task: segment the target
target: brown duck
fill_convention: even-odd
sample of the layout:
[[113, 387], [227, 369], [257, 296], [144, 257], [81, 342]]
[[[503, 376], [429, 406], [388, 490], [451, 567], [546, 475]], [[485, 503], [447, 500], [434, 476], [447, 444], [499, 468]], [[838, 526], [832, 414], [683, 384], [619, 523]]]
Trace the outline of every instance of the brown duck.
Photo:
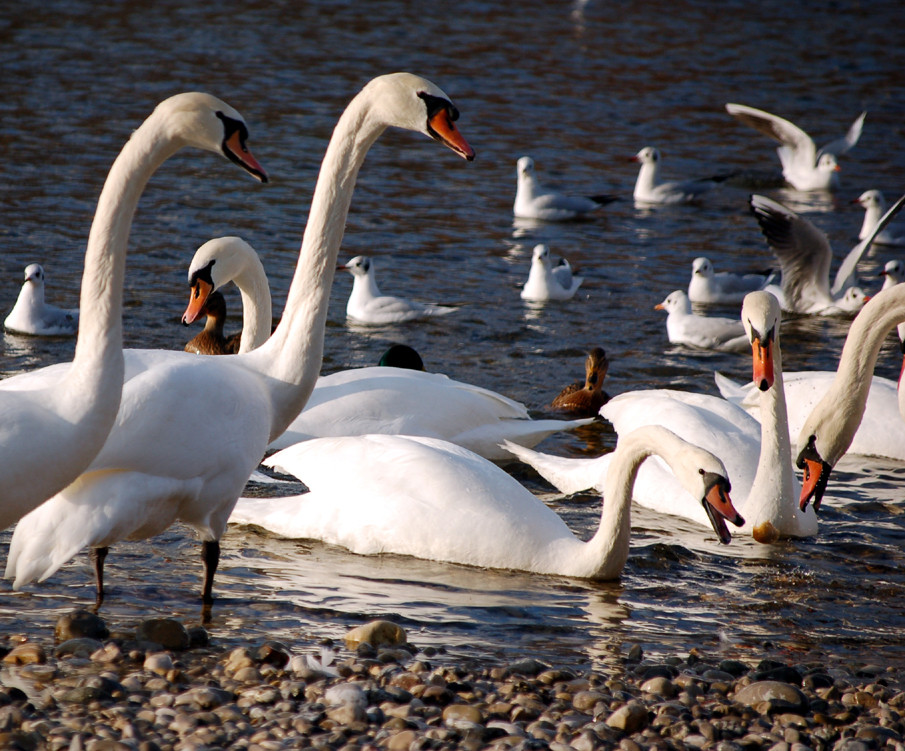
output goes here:
[[586, 370], [586, 377], [584, 382], [576, 382], [564, 388], [551, 404], [553, 408], [565, 410], [576, 416], [596, 416], [600, 408], [608, 401], [609, 396], [601, 389], [608, 370], [608, 361], [605, 352], [602, 348], [598, 347], [591, 350], [588, 354], [585, 366]]
[[224, 336], [224, 327], [226, 315], [226, 306], [224, 296], [219, 291], [212, 291], [207, 299], [201, 313], [206, 316], [205, 328], [185, 345], [184, 350], [191, 353], [211, 355], [234, 354], [238, 353], [240, 344], [241, 332], [228, 336]]

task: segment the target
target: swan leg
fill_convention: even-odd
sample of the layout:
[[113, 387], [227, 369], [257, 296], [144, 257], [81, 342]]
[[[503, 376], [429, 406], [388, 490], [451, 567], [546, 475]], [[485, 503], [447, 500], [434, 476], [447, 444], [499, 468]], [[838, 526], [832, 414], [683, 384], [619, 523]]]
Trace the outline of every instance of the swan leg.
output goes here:
[[103, 571], [104, 563], [109, 550], [108, 546], [99, 548], [92, 548], [90, 556], [94, 567], [96, 584], [96, 600], [94, 610], [96, 613], [100, 608], [104, 600]]
[[203, 542], [201, 554], [204, 567], [204, 581], [202, 595], [202, 601], [204, 605], [209, 607], [213, 603], [212, 590], [214, 576], [218, 566], [220, 554], [220, 543], [216, 540]]

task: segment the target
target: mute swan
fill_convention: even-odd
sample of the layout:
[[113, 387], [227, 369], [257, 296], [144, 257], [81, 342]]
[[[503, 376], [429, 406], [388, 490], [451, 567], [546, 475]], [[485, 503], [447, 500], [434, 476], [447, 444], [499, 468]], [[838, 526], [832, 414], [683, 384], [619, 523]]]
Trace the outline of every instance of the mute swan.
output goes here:
[[220, 100], [202, 93], [183, 93], [163, 101], [133, 134], [113, 163], [100, 196], [86, 248], [80, 300], [80, 325], [72, 363], [13, 376], [0, 383], [0, 530], [7, 527], [71, 483], [89, 464], [104, 444], [116, 416], [123, 384], [122, 323], [122, 292], [126, 252], [133, 214], [145, 185], [159, 165], [185, 145], [221, 153], [265, 182], [266, 173], [246, 148], [247, 128], [238, 112]]
[[[858, 237], [861, 241], [869, 236], [886, 210], [886, 202], [881, 191], [875, 189], [865, 191], [853, 202], [861, 205], [866, 211]], [[905, 235], [895, 233], [892, 227], [887, 227], [874, 237], [873, 243], [878, 245], [905, 246]]]
[[755, 273], [739, 274], [728, 272], [715, 272], [712, 262], [707, 257], [697, 257], [692, 264], [692, 273], [687, 292], [689, 300], [693, 303], [741, 303], [745, 295], [749, 292], [762, 289], [768, 282], [768, 275]]
[[372, 262], [368, 257], [356, 256], [336, 269], [350, 272], [353, 277], [353, 288], [347, 303], [346, 310], [347, 317], [357, 323], [369, 325], [384, 325], [403, 322], [455, 312], [456, 308], [452, 307], [421, 303], [394, 296], [383, 295], [378, 288]]
[[827, 236], [810, 222], [776, 201], [760, 195], [752, 195], [749, 201], [750, 211], [755, 217], [771, 249], [782, 264], [782, 308], [794, 313], [828, 315], [859, 311], [867, 298], [862, 290], [855, 286], [857, 264], [875, 235], [880, 232], [905, 203], [905, 196], [899, 199], [886, 213], [868, 237], [857, 244], [841, 263], [831, 288], [829, 279], [832, 251]]
[[692, 180], [663, 182], [659, 180], [659, 173], [661, 156], [659, 150], [650, 146], [643, 148], [631, 159], [641, 164], [634, 188], [633, 197], [636, 202], [648, 204], [673, 204], [694, 202], [702, 199], [706, 193], [712, 190], [716, 183], [716, 178], [704, 178]]
[[722, 351], [733, 351], [742, 349], [747, 342], [743, 325], [739, 320], [722, 317], [706, 317], [693, 313], [691, 303], [686, 293], [681, 290], [675, 290], [662, 302], [655, 306], [654, 310], [663, 310], [667, 312], [666, 326], [669, 343]]
[[647, 427], [621, 438], [614, 453], [613, 465], [607, 479], [599, 530], [588, 543], [577, 539], [559, 516], [503, 470], [473, 453], [449, 443], [428, 438], [378, 435], [320, 439], [301, 443], [266, 459], [264, 463], [301, 478], [311, 492], [287, 498], [240, 499], [230, 519], [232, 523], [257, 525], [284, 537], [316, 539], [362, 554], [394, 553], [469, 565], [602, 580], [618, 578], [629, 554], [631, 489], [638, 466], [649, 455], [658, 454], [668, 461], [687, 489], [705, 509], [721, 542], [728, 543], [731, 537], [724, 521], [742, 522], [728, 496], [729, 486], [722, 463], [708, 452], [687, 443], [663, 428]]
[[9, 332], [41, 336], [69, 336], [77, 333], [79, 309], [64, 309], [45, 303], [45, 273], [42, 265], [34, 263], [27, 266], [24, 273], [24, 282], [14, 306], [4, 321], [4, 328]]
[[544, 244], [537, 244], [533, 250], [528, 279], [524, 285], [520, 294], [521, 298], [526, 301], [539, 302], [551, 300], [566, 300], [572, 298], [583, 281], [582, 277], [573, 276], [571, 267], [566, 259], [561, 259], [560, 263], [553, 267], [548, 246]]
[[740, 104], [729, 103], [725, 105], [728, 113], [749, 126], [779, 142], [781, 146], [777, 150], [783, 169], [783, 175], [787, 182], [799, 191], [828, 190], [838, 187], [838, 167], [837, 158], [850, 150], [860, 138], [866, 113], [862, 112], [850, 127], [845, 136], [826, 145], [818, 151], [812, 138], [804, 131], [789, 121], [770, 113]]
[[608, 371], [609, 363], [604, 350], [597, 346], [589, 352], [585, 364], [585, 382], [576, 382], [564, 388], [552, 401], [551, 407], [564, 410], [577, 416], [595, 417], [600, 409], [610, 397], [603, 391], [603, 383]]
[[[852, 323], [843, 348], [835, 376], [822, 398], [811, 412], [801, 428], [798, 439], [797, 466], [804, 472], [800, 502], [803, 509], [811, 501], [818, 508], [826, 489], [831, 470], [847, 450], [862, 420], [872, 382], [870, 377], [876, 364], [880, 349], [889, 332], [905, 319], [905, 285], [897, 285], [876, 294], [864, 307]], [[905, 419], [905, 405], [900, 391], [898, 420]]]
[[218, 290], [209, 295], [200, 313], [206, 317], [204, 329], [193, 337], [184, 347], [184, 351], [198, 354], [213, 355], [236, 354], [240, 349], [241, 332], [235, 333], [227, 337], [224, 333], [224, 327], [226, 316], [226, 305], [224, 297]]
[[[773, 295], [759, 291], [748, 294], [743, 304], [742, 316], [754, 359], [754, 380], [759, 388], [761, 408], [767, 417], [761, 425], [739, 408], [717, 397], [670, 390], [635, 391], [617, 396], [601, 409], [601, 414], [612, 422], [620, 437], [644, 425], [659, 425], [675, 431], [679, 436], [721, 457], [728, 471], [736, 503], [745, 520], [742, 532], [751, 534], [756, 541], [768, 543], [781, 538], [811, 536], [817, 533], [817, 515], [797, 507], [798, 488], [791, 462], [791, 450], [783, 391], [779, 335], [780, 309]], [[672, 473], [659, 460], [648, 460], [639, 471], [632, 497], [638, 504], [661, 512], [682, 516], [702, 524], [709, 523], [694, 499], [684, 492]], [[607, 473], [612, 454], [593, 459], [570, 459], [550, 456], [509, 445], [511, 452], [533, 467], [562, 492], [577, 492]]]
[[208, 616], [222, 533], [236, 500], [264, 454], [269, 441], [282, 433], [308, 400], [320, 369], [329, 294], [356, 177], [370, 146], [389, 125], [425, 133], [470, 161], [475, 154], [453, 125], [458, 113], [446, 95], [430, 81], [404, 72], [376, 77], [354, 98], [340, 118], [324, 157], [285, 310], [276, 331], [263, 345], [246, 354], [209, 357], [180, 352], [131, 350], [120, 412], [104, 449], [79, 479], [19, 523], [12, 539], [7, 569], [17, 588], [35, 579], [45, 579], [86, 545], [95, 549], [99, 604], [103, 596], [102, 566], [106, 547], [121, 539], [140, 539], [159, 533], [178, 520], [192, 526], [202, 539], [204, 616]]
[[513, 210], [515, 218], [534, 219], [549, 221], [566, 221], [579, 218], [617, 199], [613, 196], [603, 195], [585, 197], [567, 195], [541, 185], [535, 175], [533, 159], [524, 155], [517, 160], [517, 189]]
[[[189, 266], [188, 275], [190, 290], [190, 301], [182, 319], [184, 326], [193, 323], [201, 313], [209, 294], [231, 281], [239, 288], [243, 307], [243, 327], [237, 352], [241, 354], [250, 351], [266, 341], [272, 332], [272, 303], [267, 277], [258, 254], [245, 240], [234, 236], [224, 236], [207, 241], [197, 249]], [[226, 354], [210, 352], [204, 354]]]
[[[305, 407], [284, 433], [270, 443], [269, 449], [284, 448], [300, 441], [318, 437], [372, 433], [400, 433], [444, 438], [492, 459], [506, 459], [509, 455], [498, 444], [507, 438], [521, 445], [533, 446], [553, 432], [575, 428], [593, 420], [532, 419], [525, 406], [492, 391], [451, 379], [441, 374], [418, 372], [402, 367], [367, 367], [346, 370], [319, 377]], [[271, 299], [265, 271], [254, 248], [238, 238], [217, 238], [206, 243], [198, 249], [190, 267], [191, 299], [186, 316], [193, 315], [196, 308], [208, 293], [234, 280], [242, 291], [245, 323], [243, 331], [253, 332], [241, 342], [254, 350], [266, 336], [263, 325], [269, 318]]]

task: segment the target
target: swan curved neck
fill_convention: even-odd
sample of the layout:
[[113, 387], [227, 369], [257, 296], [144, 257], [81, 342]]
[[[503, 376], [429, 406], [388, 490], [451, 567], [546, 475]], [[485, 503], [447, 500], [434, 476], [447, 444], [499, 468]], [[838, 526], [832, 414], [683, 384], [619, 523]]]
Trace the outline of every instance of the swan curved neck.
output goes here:
[[262, 345], [271, 336], [272, 320], [272, 302], [268, 280], [262, 263], [257, 255], [253, 254], [248, 259], [241, 273], [233, 279], [241, 294], [243, 310], [243, 325], [239, 353], [250, 351]]
[[338, 255], [356, 179], [367, 152], [388, 125], [373, 115], [371, 98], [366, 88], [352, 100], [336, 125], [322, 164], [301, 246], [299, 260], [291, 283], [286, 306], [279, 325], [268, 341], [256, 350], [243, 356], [245, 364], [271, 378], [273, 399], [271, 439], [281, 434], [302, 409], [312, 391], [321, 367], [328, 303]]

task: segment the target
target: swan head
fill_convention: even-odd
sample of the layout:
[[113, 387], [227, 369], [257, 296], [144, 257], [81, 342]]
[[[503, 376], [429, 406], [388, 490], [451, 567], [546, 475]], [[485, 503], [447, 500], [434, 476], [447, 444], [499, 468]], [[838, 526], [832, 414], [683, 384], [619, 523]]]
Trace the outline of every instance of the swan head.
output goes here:
[[190, 301], [182, 319], [184, 325], [190, 325], [201, 315], [208, 300], [212, 293], [240, 276], [250, 262], [257, 258], [256, 252], [247, 242], [236, 236], [226, 236], [209, 240], [197, 249], [189, 266], [188, 277], [190, 289]]
[[701, 276], [707, 278], [712, 277], [714, 273], [713, 267], [711, 261], [705, 257], [699, 257], [694, 260], [692, 266], [692, 275]]
[[[800, 508], [803, 512], [807, 507], [809, 502], [813, 502], [814, 510], [818, 510], [827, 487], [828, 481], [835, 462], [830, 462], [824, 459], [818, 444], [818, 439], [816, 433], [810, 433], [804, 446], [799, 452], [796, 463], [797, 467], [803, 471], [802, 487], [800, 498]], [[802, 431], [809, 430], [808, 422], [812, 422], [809, 418]]]
[[385, 124], [422, 133], [446, 146], [470, 162], [474, 159], [475, 153], [456, 127], [455, 122], [459, 116], [459, 112], [450, 99], [440, 88], [425, 78], [404, 72], [380, 76], [369, 82], [362, 91], [371, 98], [373, 110]]
[[752, 349], [753, 371], [753, 381], [759, 390], [765, 391], [772, 387], [774, 382], [774, 348], [778, 340], [781, 311], [778, 301], [771, 293], [763, 291], [754, 291], [745, 296], [742, 307], [742, 321]]
[[269, 181], [266, 172], [247, 148], [248, 129], [244, 120], [237, 110], [216, 97], [200, 92], [187, 92], [170, 97], [159, 104], [153, 114], [163, 119], [174, 138], [182, 139], [183, 144], [220, 153], [262, 182]]
[[688, 314], [692, 314], [692, 308], [690, 299], [685, 291], [681, 290], [675, 290], [667, 296], [664, 301], [654, 306], [654, 310], [664, 310], [669, 314], [676, 312]]
[[364, 256], [356, 256], [345, 263], [337, 266], [335, 270], [344, 270], [356, 277], [363, 277], [368, 275], [371, 269], [371, 262], [369, 258]]
[[654, 165], [658, 163], [660, 159], [660, 153], [656, 148], [648, 146], [641, 149], [635, 156], [631, 157], [631, 160], [645, 165], [649, 164]]
[[743, 526], [744, 520], [733, 505], [730, 496], [731, 487], [726, 470], [722, 462], [710, 452], [686, 442], [684, 450], [684, 462], [669, 462], [671, 469], [683, 485], [695, 498], [699, 498], [711, 524], [721, 543], [728, 544], [731, 540], [731, 534], [727, 526], [727, 521], [737, 526]]

